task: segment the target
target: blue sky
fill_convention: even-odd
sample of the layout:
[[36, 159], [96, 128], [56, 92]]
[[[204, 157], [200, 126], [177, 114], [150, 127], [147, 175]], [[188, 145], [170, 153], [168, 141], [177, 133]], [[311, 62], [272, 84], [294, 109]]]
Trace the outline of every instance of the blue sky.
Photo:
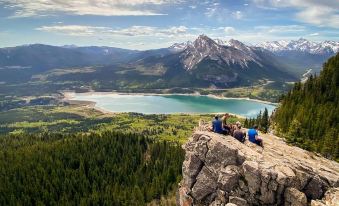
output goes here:
[[199, 34], [205, 34], [213, 38], [227, 39], [234, 38], [250, 44], [254, 44], [264, 41], [297, 39], [301, 37], [315, 41], [331, 40], [339, 41], [339, 0], [33, 0], [0, 0], [0, 47], [4, 47], [36, 43], [59, 45], [73, 44], [82, 46], [87, 45], [101, 45], [142, 50], [146, 49], [167, 47], [176, 42], [182, 42], [195, 39]]

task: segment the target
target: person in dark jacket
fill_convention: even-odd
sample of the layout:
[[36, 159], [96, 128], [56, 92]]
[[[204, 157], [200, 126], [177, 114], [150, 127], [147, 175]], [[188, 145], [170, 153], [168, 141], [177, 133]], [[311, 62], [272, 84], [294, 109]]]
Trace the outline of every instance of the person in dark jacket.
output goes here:
[[242, 131], [241, 126], [241, 125], [242, 124], [238, 123], [237, 122], [236, 129], [233, 133], [233, 137], [239, 141], [243, 143], [245, 140], [246, 134]]
[[215, 116], [214, 120], [212, 122], [212, 128], [213, 132], [221, 134], [227, 134], [227, 133], [226, 129], [225, 131], [222, 125], [222, 121], [220, 120], [218, 116]]

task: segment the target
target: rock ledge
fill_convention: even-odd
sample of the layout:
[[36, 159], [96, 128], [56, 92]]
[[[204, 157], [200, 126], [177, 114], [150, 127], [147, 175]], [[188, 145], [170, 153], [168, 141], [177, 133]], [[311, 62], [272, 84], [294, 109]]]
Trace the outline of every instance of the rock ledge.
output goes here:
[[226, 136], [204, 131], [196, 131], [184, 146], [186, 153], [185, 160], [183, 164], [183, 179], [180, 184], [177, 199], [177, 204], [182, 206], [199, 205], [237, 205], [241, 206], [252, 205], [284, 205], [288, 206], [321, 205], [338, 205], [339, 196], [339, 163], [331, 161], [296, 147], [290, 146], [286, 144], [279, 138], [272, 135], [264, 135], [265, 144], [265, 148], [263, 149], [247, 141], [243, 144], [239, 142], [231, 136]]

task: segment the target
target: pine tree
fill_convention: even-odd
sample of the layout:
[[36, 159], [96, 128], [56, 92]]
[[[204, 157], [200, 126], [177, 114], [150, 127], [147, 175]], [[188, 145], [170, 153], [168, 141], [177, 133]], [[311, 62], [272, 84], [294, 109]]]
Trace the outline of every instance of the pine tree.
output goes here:
[[266, 133], [268, 132], [269, 124], [269, 117], [267, 108], [265, 108], [265, 109], [262, 116], [261, 121], [261, 125], [262, 131]]
[[244, 126], [245, 128], [249, 128], [250, 126], [249, 127], [249, 122], [247, 118], [246, 118], [244, 122]]

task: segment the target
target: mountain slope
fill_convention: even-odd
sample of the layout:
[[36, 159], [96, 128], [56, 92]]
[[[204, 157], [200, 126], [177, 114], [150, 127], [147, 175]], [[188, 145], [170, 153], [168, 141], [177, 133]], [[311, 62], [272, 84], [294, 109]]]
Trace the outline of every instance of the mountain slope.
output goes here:
[[338, 134], [339, 130], [339, 74], [339, 54], [325, 62], [323, 69], [318, 77], [311, 77], [303, 84], [297, 83], [291, 92], [288, 93], [283, 99], [280, 106], [277, 111], [274, 118], [278, 126], [280, 132], [285, 135], [288, 141], [308, 149], [319, 152], [330, 158], [339, 160], [339, 138]]

